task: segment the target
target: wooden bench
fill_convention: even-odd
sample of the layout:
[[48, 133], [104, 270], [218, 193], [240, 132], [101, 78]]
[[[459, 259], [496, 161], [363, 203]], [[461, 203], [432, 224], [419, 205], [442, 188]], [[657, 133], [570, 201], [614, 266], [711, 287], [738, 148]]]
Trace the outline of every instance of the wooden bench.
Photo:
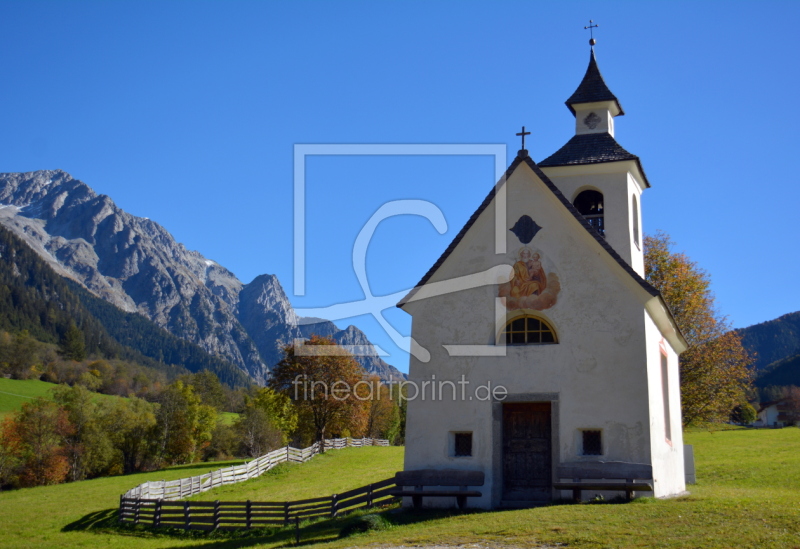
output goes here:
[[[646, 464], [611, 461], [598, 461], [596, 462], [584, 462], [562, 463], [557, 469], [557, 475], [558, 479], [569, 478], [573, 481], [562, 482], [558, 481], [553, 484], [554, 488], [560, 490], [572, 490], [574, 501], [580, 502], [582, 490], [599, 490], [624, 491], [629, 502], [637, 491], [654, 491], [651, 482], [653, 477], [651, 465]], [[618, 482], [608, 482], [608, 480], [615, 480]]]
[[[411, 497], [415, 509], [421, 509], [423, 497], [455, 497], [459, 508], [464, 509], [468, 497], [480, 497], [482, 492], [474, 490], [468, 490], [468, 486], [483, 486], [485, 478], [483, 471], [454, 470], [450, 469], [442, 470], [426, 469], [422, 470], [406, 471], [397, 472], [395, 476], [395, 482], [397, 489], [390, 491], [389, 494], [400, 497]], [[425, 489], [440, 486], [449, 487], [459, 486], [459, 490]], [[411, 486], [414, 490], [408, 490]]]

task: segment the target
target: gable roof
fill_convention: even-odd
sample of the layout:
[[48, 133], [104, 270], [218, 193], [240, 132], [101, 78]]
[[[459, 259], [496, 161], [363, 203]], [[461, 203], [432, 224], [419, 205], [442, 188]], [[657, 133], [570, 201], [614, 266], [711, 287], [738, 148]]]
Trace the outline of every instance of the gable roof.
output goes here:
[[557, 151], [540, 162], [537, 166], [544, 167], [590, 164], [631, 160], [635, 162], [641, 173], [646, 187], [651, 187], [645, 174], [638, 156], [627, 151], [608, 132], [600, 133], [581, 134], [573, 136], [568, 142]]
[[565, 103], [573, 114], [577, 114], [573, 106], [577, 104], [604, 101], [613, 101], [619, 110], [619, 115], [625, 114], [617, 98], [610, 90], [606, 84], [599, 70], [594, 53], [594, 47], [591, 50], [589, 65], [583, 79], [576, 90]]
[[521, 151], [495, 186], [491, 190], [484, 200], [440, 257], [409, 293], [396, 306], [401, 307], [411, 299], [423, 285], [424, 286], [455, 249], [478, 218], [490, 204], [494, 197], [498, 188], [505, 183], [515, 170], [523, 163], [527, 164], [542, 181], [545, 185], [600, 245], [640, 286], [652, 296], [661, 298], [660, 292], [640, 276], [607, 242], [605, 238], [598, 233], [533, 161], [525, 152]]

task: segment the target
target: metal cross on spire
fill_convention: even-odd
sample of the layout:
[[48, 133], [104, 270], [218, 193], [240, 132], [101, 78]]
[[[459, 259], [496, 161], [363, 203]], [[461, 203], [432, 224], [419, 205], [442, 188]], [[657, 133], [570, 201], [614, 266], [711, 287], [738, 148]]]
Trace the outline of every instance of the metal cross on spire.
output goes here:
[[522, 145], [521, 150], [523, 151], [527, 150], [525, 148], [525, 136], [531, 134], [531, 132], [526, 132], [525, 130], [525, 126], [522, 126], [522, 130], [520, 133], [516, 133], [517, 136], [521, 136], [522, 140]]
[[595, 28], [599, 27], [599, 24], [593, 24], [593, 20], [589, 20], [590, 25], [589, 26], [585, 26], [584, 29], [589, 29], [590, 31], [590, 40], [589, 42], [592, 47], [596, 44], [596, 40], [593, 37], [593, 28]]

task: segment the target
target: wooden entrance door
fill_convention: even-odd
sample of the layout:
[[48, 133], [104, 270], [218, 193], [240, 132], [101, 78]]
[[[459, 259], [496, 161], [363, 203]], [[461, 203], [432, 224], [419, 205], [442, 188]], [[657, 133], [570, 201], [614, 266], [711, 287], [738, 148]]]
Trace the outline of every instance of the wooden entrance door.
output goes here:
[[503, 501], [546, 501], [551, 499], [552, 490], [551, 471], [551, 403], [511, 403], [503, 404]]

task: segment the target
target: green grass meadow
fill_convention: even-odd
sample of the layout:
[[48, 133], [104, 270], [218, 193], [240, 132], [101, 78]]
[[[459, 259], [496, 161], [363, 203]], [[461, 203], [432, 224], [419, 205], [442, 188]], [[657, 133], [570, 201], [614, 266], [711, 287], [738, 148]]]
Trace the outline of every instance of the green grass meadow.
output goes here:
[[[691, 495], [665, 500], [642, 498], [631, 503], [557, 504], [532, 509], [486, 512], [429, 512], [417, 514], [393, 509], [383, 512], [385, 528], [339, 539], [341, 529], [359, 520], [358, 515], [304, 525], [301, 530], [302, 545], [330, 548], [365, 546], [481, 544], [486, 547], [536, 547], [541, 545], [588, 548], [710, 548], [751, 547], [800, 549], [800, 428], [776, 430], [739, 430], [686, 433], [686, 443], [694, 444], [699, 484], [689, 487]], [[243, 534], [164, 531], [115, 526], [114, 517], [120, 493], [145, 480], [175, 479], [216, 469], [222, 464], [196, 464], [163, 471], [0, 493], [0, 546], [11, 548], [34, 547], [207, 547], [211, 548], [284, 547], [295, 545], [292, 530], [260, 530]], [[196, 496], [205, 500], [285, 500], [326, 495], [385, 478], [402, 468], [403, 448], [373, 448], [334, 450], [303, 465], [283, 465], [257, 479]]]
[[35, 398], [40, 397], [48, 399], [53, 399], [50, 390], [58, 385], [37, 380], [14, 380], [0, 377], [0, 419], [20, 409], [23, 403], [28, 402]]
[[[52, 401], [51, 390], [59, 385], [38, 380], [14, 380], [0, 377], [0, 420], [20, 409], [23, 403], [29, 402], [38, 396]], [[229, 412], [219, 412], [218, 418], [224, 424], [232, 426], [240, 414]], [[113, 395], [108, 395], [97, 393], [95, 399], [107, 399], [126, 398]]]

